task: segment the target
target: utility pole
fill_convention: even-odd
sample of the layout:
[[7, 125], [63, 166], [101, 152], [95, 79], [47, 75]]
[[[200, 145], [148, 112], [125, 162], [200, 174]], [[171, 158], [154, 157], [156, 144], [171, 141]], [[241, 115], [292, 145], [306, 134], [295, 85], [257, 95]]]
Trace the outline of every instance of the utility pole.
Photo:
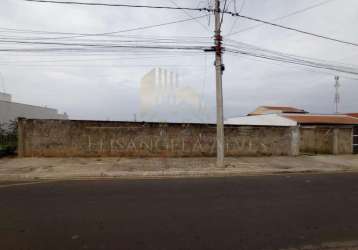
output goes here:
[[335, 104], [335, 109], [337, 115], [339, 112], [340, 95], [339, 90], [340, 85], [339, 80], [339, 76], [335, 76], [335, 86], [334, 84], [335, 90], [335, 100], [334, 98]]
[[217, 167], [224, 167], [224, 127], [223, 104], [223, 95], [222, 80], [222, 76], [224, 68], [222, 61], [222, 45], [221, 26], [222, 20], [221, 22], [220, 13], [221, 9], [220, 8], [220, 0], [215, 0], [215, 8], [214, 12], [215, 16], [215, 54], [216, 82], [216, 96], [217, 118]]

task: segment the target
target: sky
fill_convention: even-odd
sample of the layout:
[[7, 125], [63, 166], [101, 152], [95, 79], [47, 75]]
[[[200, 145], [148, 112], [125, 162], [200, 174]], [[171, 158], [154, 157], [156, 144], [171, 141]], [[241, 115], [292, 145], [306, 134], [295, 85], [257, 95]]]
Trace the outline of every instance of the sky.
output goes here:
[[[146, 44], [155, 45], [159, 39], [168, 39], [172, 42], [192, 46], [200, 45], [211, 46], [213, 31], [213, 17], [206, 16], [193, 20], [134, 31], [124, 31], [129, 29], [159, 24], [202, 16], [206, 13], [194, 11], [145, 9], [118, 7], [67, 5], [29, 2], [22, 0], [0, 0], [0, 9], [0, 91], [11, 93], [15, 102], [51, 107], [67, 113], [71, 119], [121, 120], [131, 121], [140, 111], [140, 96], [139, 92], [141, 78], [154, 67], [160, 67], [178, 73], [181, 84], [195, 89], [207, 106], [208, 112], [215, 116], [215, 81], [214, 56], [209, 52], [168, 51], [125, 49], [85, 52], [71, 51], [63, 52], [53, 51], [49, 52], [1, 51], [1, 49], [27, 48], [49, 48], [49, 45], [17, 44], [8, 41], [44, 41], [64, 43], [107, 43], [138, 44], [144, 40]], [[334, 113], [334, 75], [340, 75], [341, 91], [340, 112], [358, 112], [358, 76], [289, 64], [225, 52], [224, 57], [225, 71], [223, 77], [224, 105], [224, 118], [244, 115], [261, 105], [293, 106], [304, 109], [312, 113]], [[229, 10], [238, 11], [243, 15], [266, 20], [272, 20], [319, 3], [325, 3], [317, 7], [272, 22], [314, 33], [356, 43], [358, 43], [358, 33], [355, 28], [358, 21], [358, 0], [245, 0], [228, 0]], [[351, 66], [358, 69], [358, 47], [338, 43], [266, 25], [261, 25], [241, 18], [225, 15], [222, 26], [225, 42], [230, 39], [262, 48]], [[157, 5], [190, 7], [207, 7], [209, 1], [183, 0], [80, 0], [86, 2]], [[104, 33], [116, 31], [123, 31], [115, 36], [102, 36], [72, 37], [68, 35], [29, 32], [25, 33], [18, 30], [25, 30], [70, 33]], [[244, 29], [255, 26], [248, 30]]]

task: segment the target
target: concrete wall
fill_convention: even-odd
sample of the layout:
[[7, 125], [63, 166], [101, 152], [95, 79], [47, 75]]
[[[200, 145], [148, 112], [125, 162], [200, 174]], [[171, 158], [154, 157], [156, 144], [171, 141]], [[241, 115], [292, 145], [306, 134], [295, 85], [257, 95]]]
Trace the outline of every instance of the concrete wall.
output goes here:
[[323, 126], [309, 126], [305, 127], [300, 127], [300, 153], [319, 154], [352, 154], [352, 127], [336, 126], [329, 126], [331, 127]]
[[37, 119], [68, 119], [64, 114], [58, 114], [57, 110], [55, 109], [48, 108], [17, 103], [5, 101], [0, 101], [0, 124], [6, 124], [12, 121], [16, 121], [18, 117], [30, 118]]
[[[215, 125], [199, 124], [180, 124], [115, 122], [93, 121], [49, 120], [35, 120], [19, 119], [19, 156], [44, 156], [48, 157], [75, 156], [129, 156], [140, 157], [169, 156], [173, 157], [212, 156], [216, 155], [216, 129]], [[292, 144], [293, 139], [297, 137], [297, 128], [282, 127], [225, 126], [226, 143], [225, 150], [227, 156], [253, 155], [289, 155], [297, 151], [297, 146]]]
[[[52, 120], [20, 119], [18, 128], [19, 138], [18, 152], [20, 156], [43, 156], [47, 157], [80, 156], [88, 157], [93, 156], [158, 157], [162, 156], [173, 157], [216, 156], [216, 125], [203, 124], [147, 123], [123, 122], [91, 121]], [[225, 136], [226, 140], [225, 149], [227, 156], [291, 155], [297, 155], [301, 153], [318, 154], [352, 154], [352, 127], [336, 126], [283, 127], [261, 126], [232, 126], [225, 126]]]

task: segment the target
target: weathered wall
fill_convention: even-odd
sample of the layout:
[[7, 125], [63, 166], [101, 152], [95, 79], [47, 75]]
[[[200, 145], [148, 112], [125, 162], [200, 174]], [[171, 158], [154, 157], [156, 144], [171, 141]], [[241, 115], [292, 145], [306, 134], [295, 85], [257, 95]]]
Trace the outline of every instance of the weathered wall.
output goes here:
[[[146, 123], [113, 122], [93, 121], [50, 120], [35, 120], [19, 119], [19, 156], [45, 156], [49, 157], [62, 156], [142, 156], [146, 157], [159, 156], [189, 157], [194, 156], [214, 156], [216, 152], [216, 129], [214, 125], [198, 124], [180, 124]], [[293, 129], [289, 127], [262, 127], [226, 126], [225, 130], [226, 144], [225, 150], [227, 156], [254, 155], [290, 155], [292, 151], [292, 139]]]
[[353, 128], [339, 128], [338, 131], [338, 152], [336, 153], [341, 154], [352, 154], [353, 152], [353, 141], [352, 132]]
[[352, 154], [352, 127], [341, 127], [313, 126], [308, 126], [306, 127], [300, 127], [300, 153], [319, 154]]

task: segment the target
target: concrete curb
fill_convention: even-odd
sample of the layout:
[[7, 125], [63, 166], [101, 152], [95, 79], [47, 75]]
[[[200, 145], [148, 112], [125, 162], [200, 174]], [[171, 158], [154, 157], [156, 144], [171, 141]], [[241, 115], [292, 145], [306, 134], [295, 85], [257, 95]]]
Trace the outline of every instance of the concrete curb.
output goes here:
[[351, 173], [358, 173], [358, 170], [331, 170], [327, 171], [309, 170], [303, 170], [301, 171], [272, 171], [250, 172], [244, 172], [234, 171], [236, 172], [224, 171], [219, 172], [215, 171], [206, 172], [204, 171], [190, 171], [180, 172], [182, 171], [175, 172], [159, 173], [156, 171], [152, 173], [144, 172], [137, 172], [121, 174], [111, 175], [89, 175], [67, 176], [46, 176], [12, 175], [0, 175], [0, 181], [25, 181], [56, 180], [60, 181], [65, 180], [105, 180], [128, 179], [165, 179], [188, 178], [212, 178], [223, 177], [246, 176], [262, 176], [285, 175], [312, 174], [328, 174]]

